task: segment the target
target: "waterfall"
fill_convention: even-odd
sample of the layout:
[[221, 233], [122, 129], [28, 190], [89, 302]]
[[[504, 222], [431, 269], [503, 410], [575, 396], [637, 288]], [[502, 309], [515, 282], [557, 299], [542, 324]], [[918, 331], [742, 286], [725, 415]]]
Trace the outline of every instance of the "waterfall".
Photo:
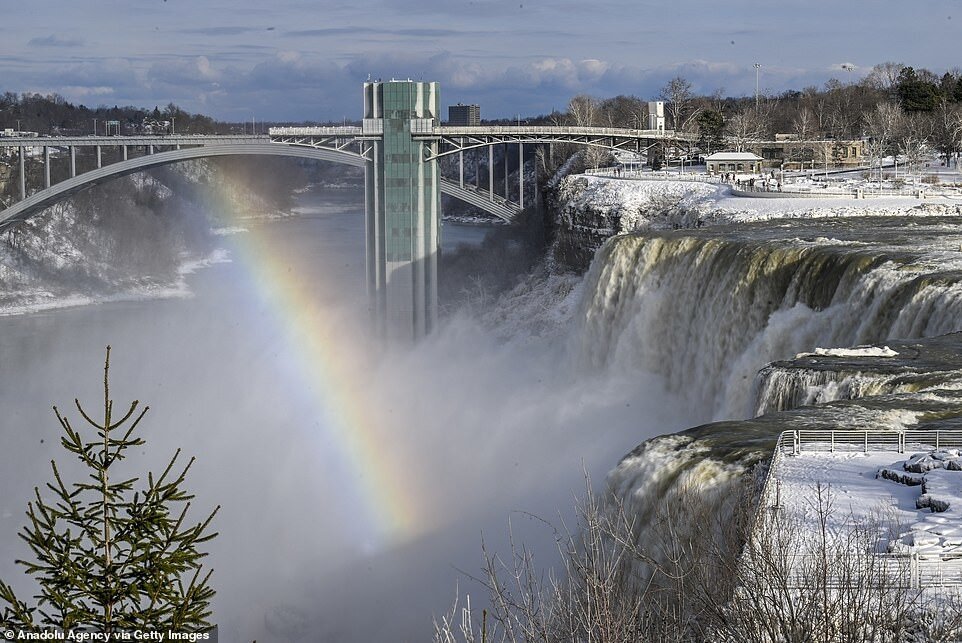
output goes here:
[[[587, 277], [580, 315], [579, 360], [585, 366], [648, 370], [662, 375], [672, 390], [685, 392], [694, 406], [705, 410], [706, 419], [746, 417], [754, 410], [751, 395], [756, 373], [767, 363], [818, 347], [850, 346], [880, 342], [887, 339], [933, 336], [958, 330], [962, 319], [962, 275], [943, 260], [947, 244], [958, 248], [958, 234], [942, 220], [928, 228], [902, 219], [889, 218], [820, 225], [842, 238], [799, 238], [807, 224], [727, 226], [705, 230], [637, 234], [614, 237], [597, 254]], [[908, 238], [904, 229], [910, 224], [925, 229]], [[917, 243], [892, 243], [900, 237]]]
[[860, 371], [787, 368], [773, 364], [765, 367], [759, 374], [759, 384], [754, 403], [756, 416], [800, 407], [826, 403], [839, 400], [850, 400], [893, 393], [917, 392], [922, 384], [916, 380], [907, 380], [897, 374], [864, 372]]
[[[763, 473], [780, 431], [799, 429], [948, 428], [962, 421], [962, 333], [962, 283], [958, 222], [866, 218], [862, 220], [727, 226], [704, 230], [657, 232], [614, 237], [598, 252], [583, 285], [576, 350], [580, 366], [590, 368], [656, 372], [714, 422], [643, 442], [608, 473], [608, 491], [639, 520], [635, 536], [640, 547], [656, 540], [657, 512], [688, 497], [717, 518], [730, 515], [746, 472]], [[883, 343], [884, 347], [845, 350], [815, 350]]]

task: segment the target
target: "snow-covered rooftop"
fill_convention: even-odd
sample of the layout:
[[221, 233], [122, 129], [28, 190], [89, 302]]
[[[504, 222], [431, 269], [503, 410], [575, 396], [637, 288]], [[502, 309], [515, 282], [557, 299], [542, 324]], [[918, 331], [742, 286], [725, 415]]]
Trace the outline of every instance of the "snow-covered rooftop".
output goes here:
[[750, 152], [716, 152], [706, 157], [706, 161], [754, 161], [763, 160], [762, 157]]

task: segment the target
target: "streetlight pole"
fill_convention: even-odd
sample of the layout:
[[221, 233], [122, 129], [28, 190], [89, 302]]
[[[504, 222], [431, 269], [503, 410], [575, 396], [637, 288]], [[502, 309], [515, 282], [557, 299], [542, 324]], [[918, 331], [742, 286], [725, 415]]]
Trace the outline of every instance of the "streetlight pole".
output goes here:
[[758, 63], [754, 63], [754, 66], [756, 73], [755, 101], [756, 111], [759, 109], [759, 72], [761, 65]]

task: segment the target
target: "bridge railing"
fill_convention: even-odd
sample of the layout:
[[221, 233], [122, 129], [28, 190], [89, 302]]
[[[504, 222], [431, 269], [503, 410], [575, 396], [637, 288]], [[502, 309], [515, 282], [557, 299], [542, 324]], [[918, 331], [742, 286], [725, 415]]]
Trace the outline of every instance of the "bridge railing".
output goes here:
[[362, 128], [355, 126], [317, 126], [315, 127], [271, 127], [268, 131], [269, 135], [274, 136], [354, 136], [362, 134]]
[[677, 133], [673, 130], [647, 130], [601, 127], [573, 126], [546, 126], [524, 125], [498, 126], [453, 126], [447, 125], [434, 128], [435, 134], [449, 136], [520, 135], [538, 135], [583, 136], [621, 138], [684, 138], [685, 134]]

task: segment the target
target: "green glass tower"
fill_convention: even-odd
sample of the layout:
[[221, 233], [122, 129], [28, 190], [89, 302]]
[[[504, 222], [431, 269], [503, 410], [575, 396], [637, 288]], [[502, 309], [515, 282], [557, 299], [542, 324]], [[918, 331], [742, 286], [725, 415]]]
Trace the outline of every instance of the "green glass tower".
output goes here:
[[392, 81], [386, 82], [367, 82], [364, 86], [364, 133], [370, 135], [373, 157], [366, 170], [366, 196], [367, 274], [373, 314], [382, 334], [390, 338], [417, 339], [431, 330], [437, 319], [437, 263], [439, 244], [440, 186], [437, 162], [423, 160], [435, 151], [436, 141], [429, 138], [417, 139], [412, 135], [418, 133], [429, 135], [440, 119], [440, 99], [438, 82]]

